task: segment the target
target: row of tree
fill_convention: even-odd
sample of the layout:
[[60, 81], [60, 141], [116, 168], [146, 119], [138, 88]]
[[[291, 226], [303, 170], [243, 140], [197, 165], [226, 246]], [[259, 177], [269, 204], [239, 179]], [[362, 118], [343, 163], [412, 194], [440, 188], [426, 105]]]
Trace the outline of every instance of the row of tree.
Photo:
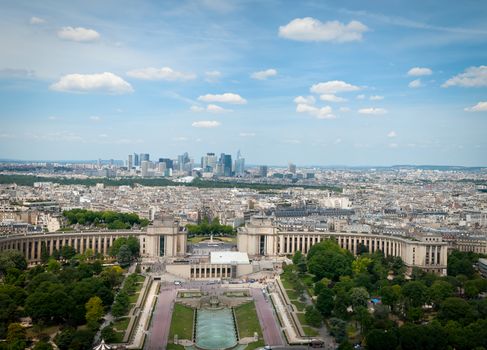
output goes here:
[[63, 215], [67, 220], [67, 225], [76, 225], [102, 227], [110, 229], [130, 229], [135, 226], [144, 227], [150, 223], [147, 219], [140, 218], [136, 213], [123, 213], [111, 211], [93, 211], [85, 209], [73, 209], [71, 210], [63, 211]]
[[273, 184], [251, 183], [245, 183], [233, 181], [209, 180], [196, 179], [189, 183], [174, 182], [166, 178], [125, 178], [121, 179], [99, 178], [88, 178], [82, 179], [78, 178], [58, 177], [41, 177], [30, 175], [0, 175], [0, 184], [16, 184], [20, 186], [32, 186], [36, 182], [49, 182], [58, 183], [64, 185], [77, 185], [94, 186], [101, 182], [107, 186], [135, 186], [139, 185], [152, 187], [177, 186], [184, 186], [202, 188], [243, 188], [259, 190], [284, 189], [292, 187], [302, 187], [340, 192], [343, 190], [335, 186], [321, 185], [311, 186], [300, 184]]
[[228, 236], [229, 235], [234, 235], [235, 231], [233, 227], [228, 225], [221, 225], [218, 218], [214, 218], [210, 223], [207, 217], [202, 219], [201, 223], [197, 224], [198, 225], [189, 224], [186, 226], [189, 235], [196, 236], [222, 235]]
[[487, 281], [481, 278], [472, 266], [479, 256], [471, 253], [454, 252], [449, 259], [448, 276], [441, 277], [415, 268], [408, 279], [405, 275], [405, 266], [400, 258], [385, 257], [379, 252], [372, 254], [367, 253], [354, 257], [347, 251], [340, 248], [332, 239], [313, 246], [306, 258], [298, 251], [293, 258], [294, 265], [285, 268], [284, 278], [291, 282], [299, 293], [305, 293], [306, 289], [313, 297], [314, 304], [306, 308], [306, 323], [317, 327], [324, 321], [343, 349], [351, 348], [351, 343], [358, 342], [370, 349], [445, 349], [449, 347], [457, 349], [471, 349], [482, 346], [487, 348], [487, 331], [484, 326], [487, 318], [487, 300], [480, 296], [487, 291]]

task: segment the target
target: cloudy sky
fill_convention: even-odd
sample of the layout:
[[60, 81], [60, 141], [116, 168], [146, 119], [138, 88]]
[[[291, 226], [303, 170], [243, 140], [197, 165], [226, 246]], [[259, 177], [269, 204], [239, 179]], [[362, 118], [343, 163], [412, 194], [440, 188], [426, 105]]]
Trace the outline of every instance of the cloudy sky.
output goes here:
[[205, 152], [241, 153], [252, 164], [380, 165], [411, 164], [487, 165], [487, 3], [483, 1], [301, 1], [253, 0], [231, 1], [218, 0], [136, 1], [4, 1], [0, 13], [0, 158], [31, 159], [126, 159], [127, 153], [148, 152], [152, 158], [176, 156], [186, 151], [197, 160]]

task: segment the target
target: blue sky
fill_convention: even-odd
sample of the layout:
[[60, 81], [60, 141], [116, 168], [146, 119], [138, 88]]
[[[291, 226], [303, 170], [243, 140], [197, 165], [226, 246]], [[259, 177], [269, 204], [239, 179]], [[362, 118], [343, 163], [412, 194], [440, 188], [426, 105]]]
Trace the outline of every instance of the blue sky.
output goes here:
[[451, 165], [487, 165], [487, 3], [483, 1], [232, 1], [215, 0], [185, 1], [46, 1], [2, 1], [0, 15], [0, 158], [33, 159], [125, 159], [130, 152], [149, 152], [152, 158], [176, 156], [186, 151], [197, 160], [206, 152], [241, 154], [252, 164], [345, 165], [440, 164]]

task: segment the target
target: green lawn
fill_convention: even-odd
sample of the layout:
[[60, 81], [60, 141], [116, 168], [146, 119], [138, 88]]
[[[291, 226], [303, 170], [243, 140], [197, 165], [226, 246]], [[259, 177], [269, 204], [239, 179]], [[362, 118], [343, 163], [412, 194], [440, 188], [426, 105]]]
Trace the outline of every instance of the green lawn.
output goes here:
[[135, 304], [136, 303], [139, 296], [139, 293], [135, 293], [135, 294], [129, 296], [129, 301], [131, 304]]
[[305, 318], [305, 313], [296, 313], [297, 316], [302, 326], [307, 325]]
[[137, 275], [136, 282], [143, 283], [145, 280], [145, 276], [141, 275]]
[[129, 317], [123, 317], [114, 322], [113, 326], [115, 330], [124, 331], [127, 329], [130, 319]]
[[235, 310], [239, 332], [241, 338], [248, 337], [253, 337], [256, 331], [259, 335], [260, 338], [262, 334], [255, 306], [253, 301], [248, 303], [238, 306]]
[[304, 310], [306, 306], [306, 304], [301, 302], [297, 300], [293, 300], [290, 302], [295, 305], [298, 311], [304, 311]]
[[113, 343], [122, 343], [123, 341], [124, 336], [124, 332], [119, 332], [115, 331], [114, 334], [114, 338], [112, 342]]
[[297, 300], [299, 299], [299, 295], [296, 291], [292, 290], [290, 290], [286, 289], [286, 292], [289, 298], [289, 299], [293, 299]]
[[193, 321], [194, 311], [192, 308], [176, 303], [174, 307], [171, 323], [169, 339], [172, 341], [177, 333], [179, 339], [187, 339], [192, 340], [193, 326]]
[[304, 331], [306, 336], [317, 336], [319, 333], [316, 329], [309, 326], [302, 326], [303, 330]]
[[194, 243], [192, 244], [198, 243], [207, 239], [209, 239], [209, 237], [207, 236], [193, 236], [195, 237], [188, 238], [188, 243]]
[[293, 287], [286, 279], [281, 276], [281, 282], [284, 288], [287, 289], [293, 289]]
[[265, 346], [265, 344], [264, 340], [259, 340], [255, 342], [253, 342], [248, 344], [245, 350], [251, 350], [263, 347]]
[[177, 344], [167, 344], [167, 349], [170, 350], [184, 350], [185, 348], [184, 346]]

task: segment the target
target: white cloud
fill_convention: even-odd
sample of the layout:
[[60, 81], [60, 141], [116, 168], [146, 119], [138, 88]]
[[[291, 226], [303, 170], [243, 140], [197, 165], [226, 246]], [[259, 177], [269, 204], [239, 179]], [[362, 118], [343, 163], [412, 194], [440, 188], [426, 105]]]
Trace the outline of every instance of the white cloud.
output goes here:
[[30, 24], [35, 25], [43, 24], [47, 21], [39, 17], [33, 16], [30, 20]]
[[217, 127], [221, 125], [221, 123], [217, 121], [196, 121], [192, 123], [192, 126], [198, 128], [213, 128]]
[[285, 38], [300, 41], [324, 41], [341, 42], [360, 41], [362, 38], [362, 33], [368, 30], [367, 26], [357, 21], [352, 21], [347, 24], [336, 21], [322, 22], [311, 17], [306, 17], [304, 18], [297, 18], [288, 23], [287, 25], [279, 27], [279, 36]]
[[339, 110], [341, 112], [346, 112], [344, 113], [349, 112], [352, 110], [348, 107], [340, 107]]
[[220, 71], [215, 70], [213, 71], [209, 71], [205, 72], [205, 80], [208, 82], [214, 82], [218, 81], [221, 77], [221, 75], [222, 75]]
[[223, 107], [213, 104], [209, 104], [206, 109], [208, 111], [206, 112], [215, 113], [221, 113], [232, 112], [232, 110], [223, 108]]
[[182, 136], [178, 136], [180, 137], [173, 137], [173, 140], [176, 141], [187, 141], [188, 139], [189, 138]]
[[430, 75], [432, 74], [432, 70], [430, 68], [420, 67], [414, 67], [410, 69], [407, 74], [410, 76], [425, 76]]
[[99, 134], [98, 136], [102, 138], [105, 138], [109, 136], [106, 134]]
[[92, 121], [97, 122], [101, 121], [101, 117], [97, 116], [91, 116], [88, 118]]
[[369, 108], [363, 108], [358, 110], [358, 113], [362, 114], [371, 115], [382, 115], [387, 113], [387, 110], [382, 108], [375, 108], [371, 107]]
[[387, 146], [389, 146], [389, 148], [397, 148], [398, 146], [398, 144], [396, 143], [391, 143]]
[[442, 86], [443, 87], [455, 86], [468, 87], [483, 87], [487, 86], [487, 66], [482, 66], [476, 67], [470, 67], [466, 69], [464, 73], [459, 74], [447, 80]]
[[329, 81], [316, 84], [312, 85], [310, 89], [311, 93], [322, 94], [333, 94], [341, 92], [345, 92], [354, 91], [360, 90], [360, 87], [347, 83], [343, 81], [333, 80], [335, 81]]
[[199, 101], [208, 102], [216, 102], [234, 104], [245, 104], [248, 102], [238, 94], [230, 93], [225, 93], [223, 94], [208, 94], [197, 97]]
[[100, 38], [100, 34], [96, 31], [92, 29], [89, 29], [81, 27], [74, 28], [69, 26], [68, 27], [64, 27], [57, 32], [58, 37], [62, 39], [67, 40], [78, 42], [87, 42], [94, 41]]
[[252, 137], [256, 136], [256, 134], [252, 132], [242, 132], [238, 135], [241, 137]]
[[60, 118], [56, 116], [50, 116], [49, 115], [48, 120], [59, 120]]
[[311, 105], [305, 104], [297, 104], [296, 108], [296, 112], [301, 113], [306, 113], [311, 115], [317, 118], [318, 119], [334, 119], [337, 117], [336, 116], [332, 114], [332, 108], [329, 106], [327, 106], [320, 108]]
[[334, 142], [334, 144], [339, 144], [343, 141], [342, 140], [341, 138], [337, 138]]
[[226, 109], [220, 106], [214, 104], [210, 104], [205, 108], [200, 106], [194, 105], [190, 107], [190, 110], [193, 112], [197, 112], [197, 113], [206, 111], [206, 112], [218, 114], [219, 113], [225, 113], [232, 112], [234, 111], [230, 109]]
[[370, 96], [369, 99], [372, 100], [383, 100], [384, 98], [384, 96], [376, 95], [372, 96]]
[[487, 110], [487, 102], [483, 101], [478, 103], [474, 106], [465, 108], [464, 110], [470, 112], [486, 112]]
[[51, 90], [67, 92], [87, 92], [94, 91], [107, 92], [113, 94], [118, 94], [129, 93], [134, 91], [131, 85], [120, 77], [110, 72], [103, 72], [105, 73], [91, 74], [69, 74], [61, 77], [59, 81], [50, 86]]
[[195, 79], [196, 75], [192, 73], [187, 73], [176, 71], [169, 67], [156, 68], [152, 67], [137, 69], [127, 72], [127, 75], [134, 78], [145, 80], [158, 80], [175, 81], [180, 80], [182, 81]]
[[291, 144], [300, 144], [301, 142], [300, 140], [296, 139], [287, 139], [283, 140], [284, 143]]
[[360, 100], [361, 100], [365, 99], [365, 95], [363, 94], [359, 94], [361, 95], [357, 95], [356, 98]]
[[314, 96], [310, 96], [302, 97], [304, 96], [299, 96], [295, 98], [294, 101], [297, 104], [306, 104], [311, 105], [315, 104], [315, 100], [316, 101]]
[[347, 99], [337, 96], [333, 94], [323, 94], [321, 95], [320, 96], [320, 100], [330, 102], [343, 102], [347, 101]]
[[268, 70], [259, 71], [252, 73], [251, 76], [252, 79], [261, 80], [265, 80], [270, 77], [276, 76], [277, 74], [277, 70], [273, 69], [266, 69]]
[[13, 134], [3, 133], [0, 133], [0, 138], [5, 139], [11, 139], [17, 137]]
[[408, 87], [413, 88], [418, 88], [423, 86], [421, 80], [419, 79], [418, 79], [411, 81], [408, 85]]
[[395, 138], [397, 135], [395, 131], [390, 131], [387, 135], [388, 138]]
[[190, 110], [193, 112], [202, 112], [206, 109], [200, 106], [194, 105], [190, 107]]

